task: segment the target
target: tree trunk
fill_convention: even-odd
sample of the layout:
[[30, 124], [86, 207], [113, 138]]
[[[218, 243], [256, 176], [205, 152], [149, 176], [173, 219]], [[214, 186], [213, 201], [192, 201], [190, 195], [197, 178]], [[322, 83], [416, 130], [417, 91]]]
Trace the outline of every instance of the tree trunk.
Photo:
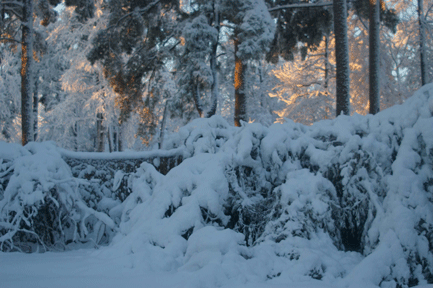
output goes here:
[[119, 124], [118, 129], [116, 136], [117, 140], [117, 151], [120, 152], [123, 150], [123, 146], [122, 133], [122, 124]]
[[349, 116], [350, 108], [350, 80], [349, 57], [349, 53], [347, 33], [347, 9], [346, 0], [334, 0], [333, 2], [335, 39], [336, 61], [336, 113], [338, 117], [342, 113]]
[[113, 128], [113, 151], [119, 151], [118, 146], [119, 145], [118, 140], [118, 127], [116, 126], [114, 130]]
[[377, 114], [380, 110], [380, 95], [379, 76], [380, 60], [379, 62], [380, 46], [380, 38], [379, 34], [380, 24], [380, 4], [379, 0], [369, 0], [369, 99], [370, 105], [369, 114]]
[[32, 109], [33, 84], [33, 73], [32, 69], [33, 59], [33, 0], [23, 0], [22, 18], [22, 55], [21, 59], [22, 63], [21, 70], [21, 106], [22, 144], [23, 146], [34, 139], [33, 132]]
[[[214, 44], [213, 42], [212, 51], [210, 57], [210, 66], [212, 73], [213, 81], [211, 87], [211, 104], [210, 108], [205, 117], [208, 118], [215, 115], [217, 107], [218, 99], [218, 85], [217, 62], [217, 49], [219, 40], [218, 35]], [[220, 26], [218, 5], [213, 0], [214, 20], [213, 18], [214, 27], [217, 31], [219, 36]]]
[[102, 113], [97, 113], [97, 123], [96, 121], [97, 131], [96, 148], [97, 152], [103, 152], [104, 150], [104, 128], [102, 122], [103, 124], [103, 117]]
[[329, 80], [329, 45], [328, 41], [329, 35], [325, 35], [325, 80], [324, 87], [326, 91], [327, 92], [328, 92]]
[[200, 86], [199, 80], [197, 78], [195, 89], [196, 87], [194, 94], [194, 99], [195, 105], [201, 119], [203, 116], [203, 105], [201, 101], [201, 97]]
[[39, 99], [38, 94], [39, 90], [39, 80], [38, 78], [39, 72], [38, 70], [36, 77], [33, 94], [33, 117], [34, 122], [33, 123], [34, 137], [34, 141], [37, 141], [38, 133], [38, 109]]
[[162, 149], [163, 142], [164, 138], [164, 134], [166, 121], [168, 109], [168, 101], [166, 101], [164, 106], [163, 117], [161, 123], [159, 139], [158, 144], [158, 149]]
[[421, 80], [422, 86], [428, 83], [427, 74], [426, 63], [425, 58], [426, 54], [425, 47], [425, 38], [426, 40], [425, 33], [424, 25], [423, 6], [423, 0], [418, 0], [418, 11], [419, 23], [420, 43], [420, 56]]
[[107, 129], [107, 137], [109, 152], [111, 153], [113, 152], [113, 148], [111, 134], [112, 134], [111, 131], [111, 127], [110, 125]]
[[241, 121], [247, 121], [246, 108], [246, 96], [244, 91], [245, 73], [245, 65], [242, 60], [237, 54], [238, 51], [239, 41], [236, 34], [235, 37], [234, 43], [235, 61], [234, 81], [235, 95], [235, 104], [234, 119], [234, 123], [236, 127], [241, 127]]

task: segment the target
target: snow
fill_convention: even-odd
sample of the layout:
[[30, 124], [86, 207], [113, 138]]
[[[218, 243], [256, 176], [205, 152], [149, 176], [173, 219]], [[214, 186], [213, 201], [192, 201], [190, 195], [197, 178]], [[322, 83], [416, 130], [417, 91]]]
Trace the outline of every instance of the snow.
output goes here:
[[[52, 143], [31, 143], [23, 147], [0, 142], [0, 238], [2, 250], [41, 251], [67, 251], [26, 254], [0, 252], [0, 287], [117, 287], [122, 286], [177, 287], [370, 287], [432, 287], [433, 244], [433, 112], [430, 104], [433, 98], [433, 85], [427, 85], [402, 105], [393, 107], [374, 116], [344, 116], [306, 126], [289, 121], [267, 127], [252, 123], [239, 128], [231, 127], [222, 117], [195, 120], [164, 140], [165, 151], [107, 154], [75, 153], [60, 149]], [[144, 162], [134, 172], [115, 171], [106, 179], [92, 177], [100, 174], [99, 168], [83, 164], [81, 173], [74, 173], [62, 158], [116, 160], [123, 158], [128, 159], [154, 158], [182, 155], [184, 161], [162, 176], [151, 163]], [[123, 202], [113, 194], [124, 188], [124, 178], [130, 191]], [[40, 210], [47, 208], [51, 213], [40, 228]], [[51, 235], [43, 227], [50, 227]]]

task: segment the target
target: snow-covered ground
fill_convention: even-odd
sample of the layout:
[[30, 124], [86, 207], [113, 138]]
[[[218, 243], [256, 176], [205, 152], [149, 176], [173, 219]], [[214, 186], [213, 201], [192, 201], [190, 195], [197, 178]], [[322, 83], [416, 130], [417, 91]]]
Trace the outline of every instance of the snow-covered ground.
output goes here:
[[[198, 277], [192, 272], [170, 272], [152, 271], [139, 266], [131, 267], [130, 262], [121, 257], [107, 258], [92, 250], [79, 250], [71, 252], [34, 254], [10, 253], [0, 253], [0, 288], [22, 288], [26, 287], [39, 288], [80, 288], [140, 287], [165, 288], [196, 287], [216, 287], [204, 277]], [[232, 288], [238, 287], [253, 288], [285, 288], [289, 287], [310, 288], [328, 288], [335, 287], [335, 285], [328, 285], [318, 280], [298, 282], [294, 283], [288, 279], [276, 281], [246, 281], [242, 283], [234, 279], [224, 283], [219, 287]], [[215, 276], [222, 271], [214, 271]]]
[[[345, 116], [307, 126], [291, 122], [266, 127], [252, 123], [240, 128], [231, 127], [222, 117], [195, 120], [164, 141], [166, 150], [181, 153], [184, 161], [164, 176], [148, 163], [144, 163], [135, 171], [128, 174], [118, 171], [107, 181], [74, 176], [62, 156], [74, 157], [50, 143], [31, 143], [24, 147], [0, 142], [0, 249], [34, 251], [38, 242], [40, 249], [68, 251], [26, 254], [13, 252], [0, 254], [0, 287], [182, 287], [203, 288], [226, 287], [294, 287], [379, 288], [433, 287], [433, 258], [433, 85], [427, 85], [402, 105], [393, 107], [373, 116]], [[126, 176], [130, 192], [123, 202], [113, 196]], [[103, 173], [87, 163], [79, 169], [88, 173]], [[91, 246], [88, 250], [71, 249], [84, 242]], [[90, 154], [75, 154], [77, 158], [87, 158]], [[99, 158], [110, 157], [100, 153]]]
[[[134, 287], [165, 288], [186, 288], [217, 287], [211, 280], [221, 273], [221, 267], [216, 267], [209, 279], [203, 274], [185, 271], [175, 272], [166, 272], [150, 270], [140, 266], [133, 267], [127, 259], [118, 255], [111, 257], [106, 257], [98, 250], [78, 250], [74, 251], [56, 253], [52, 252], [38, 254], [8, 253], [0, 253], [0, 288], [78, 288], [101, 288]], [[326, 283], [315, 279], [294, 280], [287, 276], [281, 275], [281, 277], [259, 281], [254, 277], [240, 281], [235, 277], [230, 280], [222, 281], [218, 287], [229, 288], [331, 288], [347, 287], [343, 282]], [[361, 282], [355, 287], [376, 287]], [[419, 285], [418, 288], [433, 288], [433, 285]]]

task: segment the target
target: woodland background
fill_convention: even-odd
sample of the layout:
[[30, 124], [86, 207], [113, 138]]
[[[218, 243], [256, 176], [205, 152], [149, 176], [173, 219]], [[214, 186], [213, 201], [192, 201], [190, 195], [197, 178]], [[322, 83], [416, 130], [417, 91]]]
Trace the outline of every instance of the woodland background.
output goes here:
[[[176, 131], [194, 118], [218, 115], [239, 126], [241, 121], [267, 124], [288, 119], [308, 125], [319, 120], [335, 118], [337, 102], [344, 104], [343, 114], [377, 112], [379, 107], [370, 110], [369, 82], [377, 78], [373, 87], [382, 109], [401, 103], [431, 78], [432, 1], [375, 1], [380, 5], [379, 52], [373, 62], [379, 63], [373, 72], [369, 61], [369, 2], [362, 0], [348, 1], [346, 15], [336, 15], [331, 2], [282, 0], [190, 1], [157, 0], [151, 1], [52, 0], [24, 1], [2, 0], [1, 4], [0, 85], [0, 141], [21, 142], [50, 140], [67, 149], [78, 151], [112, 151], [153, 149], [161, 145], [165, 134]], [[334, 22], [347, 16], [347, 53], [339, 56], [340, 62], [347, 60], [343, 82], [344, 99], [337, 101], [337, 96]], [[32, 8], [31, 22], [24, 20], [27, 5]], [[26, 23], [31, 23], [33, 34], [26, 38]]]

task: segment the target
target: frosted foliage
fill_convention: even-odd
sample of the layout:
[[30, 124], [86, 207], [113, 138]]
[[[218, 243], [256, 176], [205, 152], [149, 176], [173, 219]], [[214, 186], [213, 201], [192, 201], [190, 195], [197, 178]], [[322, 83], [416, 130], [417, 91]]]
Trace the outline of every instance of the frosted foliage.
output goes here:
[[264, 2], [260, 0], [254, 0], [251, 4], [251, 9], [247, 10], [239, 28], [240, 32], [239, 34], [240, 44], [238, 48], [239, 57], [250, 60], [260, 58], [261, 53], [268, 50], [268, 46], [274, 38], [275, 25], [270, 15]]
[[186, 44], [185, 48], [191, 51], [196, 53], [201, 52], [203, 57], [210, 53], [211, 48], [209, 44], [217, 42], [218, 32], [216, 29], [211, 26], [209, 26], [208, 21], [205, 16], [198, 16], [190, 23], [185, 26], [184, 33], [185, 40]]
[[19, 138], [18, 132], [19, 128], [16, 122], [17, 115], [20, 111], [20, 94], [21, 96], [20, 86], [21, 78], [19, 72], [21, 61], [13, 53], [13, 52], [6, 48], [0, 52], [1, 59], [0, 74], [0, 140], [11, 142], [17, 142]]
[[[305, 282], [322, 287], [406, 287], [433, 283], [433, 198], [433, 84], [425, 86], [403, 104], [394, 106], [373, 116], [343, 116], [306, 126], [290, 121], [268, 127], [253, 122], [237, 129], [218, 116], [195, 120], [164, 140], [164, 149], [183, 153], [183, 162], [162, 176], [152, 165], [145, 163], [128, 176], [129, 195], [122, 204], [106, 198], [99, 214], [78, 206], [85, 215], [92, 213], [96, 220], [118, 232], [109, 246], [98, 251], [98, 257], [107, 257], [128, 263], [128, 267], [188, 275], [188, 287], [221, 287], [225, 285], [247, 285], [251, 282], [266, 282], [270, 285]], [[0, 151], [2, 183], [2, 208], [1, 230], [2, 239], [10, 239], [9, 233], [17, 227], [12, 220], [15, 214], [6, 211], [24, 211], [18, 203], [41, 203], [48, 190], [56, 186], [58, 195], [77, 195], [62, 190], [72, 189], [70, 173], [55, 147], [47, 143], [23, 148], [3, 143]], [[124, 176], [119, 172], [114, 175], [116, 186]], [[73, 203], [81, 203], [78, 196]]]
[[279, 122], [283, 122], [285, 118], [307, 125], [310, 125], [318, 120], [331, 119], [335, 117], [335, 56], [334, 50], [335, 42], [334, 37], [328, 37], [328, 45], [326, 45], [326, 38], [323, 39], [316, 51], [311, 51], [302, 60], [302, 55], [298, 53], [294, 55], [295, 59], [278, 66], [271, 72], [279, 81], [269, 95], [284, 103], [284, 108], [277, 111]]

